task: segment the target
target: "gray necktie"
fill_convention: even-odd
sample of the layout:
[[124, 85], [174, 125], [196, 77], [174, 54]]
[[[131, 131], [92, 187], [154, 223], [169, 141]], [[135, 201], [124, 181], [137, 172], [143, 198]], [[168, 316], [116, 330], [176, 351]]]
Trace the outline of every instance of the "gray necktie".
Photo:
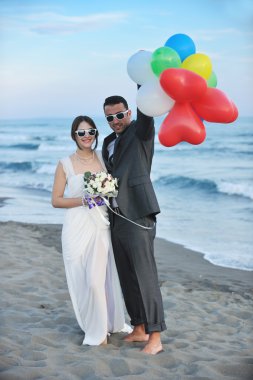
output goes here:
[[108, 161], [110, 166], [112, 167], [113, 165], [113, 153], [109, 158], [109, 160]]

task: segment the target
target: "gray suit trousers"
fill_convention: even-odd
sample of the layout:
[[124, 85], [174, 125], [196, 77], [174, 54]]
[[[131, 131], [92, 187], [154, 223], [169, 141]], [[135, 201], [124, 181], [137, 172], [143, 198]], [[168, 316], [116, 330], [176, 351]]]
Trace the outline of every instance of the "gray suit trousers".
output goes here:
[[160, 332], [166, 329], [162, 300], [158, 279], [156, 264], [154, 256], [154, 241], [156, 230], [153, 216], [148, 216], [134, 221], [145, 226], [154, 226], [154, 228], [150, 230], [143, 229], [113, 214], [111, 217], [111, 227], [112, 241], [115, 259], [124, 298], [126, 307], [133, 326], [144, 324], [146, 333], [150, 333], [156, 331]]

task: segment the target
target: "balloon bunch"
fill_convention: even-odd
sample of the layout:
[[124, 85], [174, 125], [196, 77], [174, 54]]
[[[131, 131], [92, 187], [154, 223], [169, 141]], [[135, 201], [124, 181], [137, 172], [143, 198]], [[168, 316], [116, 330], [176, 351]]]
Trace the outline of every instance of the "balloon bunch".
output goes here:
[[206, 54], [196, 53], [196, 48], [192, 39], [184, 34], [175, 34], [168, 39], [163, 47], [160, 47], [153, 52], [141, 50], [129, 58], [127, 65], [128, 74], [133, 81], [141, 86], [137, 93], [137, 107], [145, 114], [149, 116], [159, 116], [169, 112], [161, 125], [158, 135], [160, 143], [168, 148], [184, 141], [196, 145], [202, 143], [207, 135], [203, 121], [221, 123], [230, 123], [236, 120], [238, 113], [237, 107], [221, 90], [217, 89], [217, 78], [215, 73], [212, 69], [211, 59]]

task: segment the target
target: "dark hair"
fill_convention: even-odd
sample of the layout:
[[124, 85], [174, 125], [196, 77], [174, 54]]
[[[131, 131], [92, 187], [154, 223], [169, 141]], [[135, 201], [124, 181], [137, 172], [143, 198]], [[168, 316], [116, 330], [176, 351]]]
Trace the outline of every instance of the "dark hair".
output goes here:
[[128, 109], [128, 105], [127, 101], [121, 96], [116, 95], [108, 97], [105, 100], [103, 107], [105, 110], [105, 106], [110, 105], [114, 105], [116, 104], [123, 103], [124, 107], [127, 109]]
[[97, 148], [98, 142], [98, 137], [99, 133], [96, 126], [95, 122], [88, 116], [77, 116], [73, 121], [72, 123], [71, 134], [72, 139], [76, 142], [77, 146], [80, 148], [78, 144], [78, 140], [77, 140], [75, 131], [77, 130], [81, 122], [86, 122], [93, 128], [97, 130], [95, 140], [95, 145], [93, 149], [95, 150]]

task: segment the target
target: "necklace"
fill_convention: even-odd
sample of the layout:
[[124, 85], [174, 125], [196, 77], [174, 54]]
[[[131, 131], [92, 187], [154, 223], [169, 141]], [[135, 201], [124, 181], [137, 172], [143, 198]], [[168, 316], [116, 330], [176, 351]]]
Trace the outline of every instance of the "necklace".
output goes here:
[[77, 160], [83, 163], [91, 161], [93, 161], [94, 157], [94, 151], [93, 151], [91, 156], [90, 156], [86, 158], [82, 157], [76, 152], [75, 151], [75, 156]]

